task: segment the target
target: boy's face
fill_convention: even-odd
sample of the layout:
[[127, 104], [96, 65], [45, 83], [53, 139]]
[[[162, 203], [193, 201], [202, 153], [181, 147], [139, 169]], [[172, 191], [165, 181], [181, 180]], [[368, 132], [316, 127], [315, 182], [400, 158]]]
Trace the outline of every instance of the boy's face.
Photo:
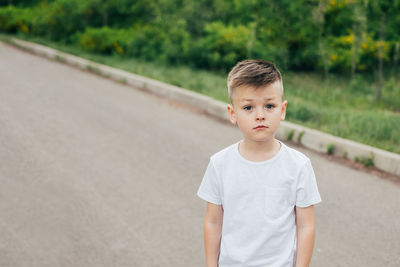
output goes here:
[[263, 88], [244, 87], [236, 88], [232, 100], [232, 105], [227, 106], [231, 122], [237, 124], [243, 135], [245, 141], [258, 142], [265, 142], [273, 140], [275, 138], [275, 134], [279, 126], [280, 122], [284, 120], [286, 112], [287, 101], [282, 102], [282, 94], [283, 90], [281, 81], [278, 81]]

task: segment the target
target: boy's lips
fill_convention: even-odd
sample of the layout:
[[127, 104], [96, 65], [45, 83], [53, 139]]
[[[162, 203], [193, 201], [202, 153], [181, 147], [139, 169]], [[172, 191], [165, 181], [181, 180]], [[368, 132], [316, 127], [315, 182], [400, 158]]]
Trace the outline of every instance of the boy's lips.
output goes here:
[[259, 129], [268, 128], [268, 127], [264, 125], [261, 125], [257, 126], [254, 128], [252, 129]]

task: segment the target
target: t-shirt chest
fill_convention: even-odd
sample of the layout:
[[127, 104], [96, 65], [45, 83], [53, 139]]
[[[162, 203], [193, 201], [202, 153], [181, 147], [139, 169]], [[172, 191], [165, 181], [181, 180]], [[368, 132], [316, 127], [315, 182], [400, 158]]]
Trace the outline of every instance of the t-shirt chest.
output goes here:
[[292, 190], [294, 181], [288, 173], [278, 165], [271, 164], [269, 165], [245, 165], [237, 164], [225, 169], [222, 174], [223, 192], [222, 192], [224, 204], [227, 208], [230, 203], [240, 204], [240, 206], [249, 206], [253, 207], [265, 202], [266, 199], [270, 198], [291, 204], [294, 200], [294, 196]]

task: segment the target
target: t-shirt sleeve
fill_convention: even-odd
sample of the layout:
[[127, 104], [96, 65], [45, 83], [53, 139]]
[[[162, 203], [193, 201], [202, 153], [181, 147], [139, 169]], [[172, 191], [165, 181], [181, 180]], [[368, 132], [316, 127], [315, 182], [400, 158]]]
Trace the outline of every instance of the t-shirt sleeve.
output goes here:
[[220, 185], [216, 170], [212, 162], [212, 160], [210, 160], [202, 181], [198, 190], [197, 195], [202, 199], [206, 201], [217, 205], [221, 205], [222, 204], [220, 191]]
[[315, 175], [311, 163], [309, 159], [303, 166], [301, 170], [299, 175], [298, 180], [296, 191], [296, 206], [301, 207], [307, 207], [321, 202], [321, 198], [319, 193]]

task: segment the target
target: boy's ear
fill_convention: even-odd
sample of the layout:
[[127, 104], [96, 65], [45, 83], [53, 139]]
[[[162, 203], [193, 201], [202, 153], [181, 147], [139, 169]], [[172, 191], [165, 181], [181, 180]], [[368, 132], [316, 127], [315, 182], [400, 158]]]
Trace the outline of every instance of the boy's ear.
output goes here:
[[233, 125], [236, 125], [237, 121], [235, 112], [232, 105], [228, 105], [227, 108], [229, 114], [230, 120]]
[[288, 103], [286, 99], [282, 104], [282, 107], [281, 118], [280, 118], [282, 122], [285, 118], [286, 114], [287, 103]]

